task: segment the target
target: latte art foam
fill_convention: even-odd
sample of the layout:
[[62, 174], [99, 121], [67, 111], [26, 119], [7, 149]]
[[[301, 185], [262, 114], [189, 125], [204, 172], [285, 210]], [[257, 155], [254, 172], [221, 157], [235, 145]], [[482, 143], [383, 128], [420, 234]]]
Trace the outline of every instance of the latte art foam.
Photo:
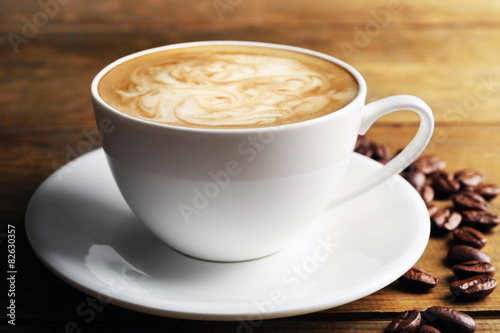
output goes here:
[[161, 51], [134, 59], [116, 67], [102, 78], [99, 88], [100, 94], [107, 103], [122, 112], [141, 119], [178, 126], [197, 127], [263, 127], [296, 122], [314, 118], [334, 111], [348, 104], [357, 95], [358, 87], [355, 80], [348, 72], [336, 65], [321, 59], [294, 52], [255, 47], [231, 46], [217, 46], [213, 45]]

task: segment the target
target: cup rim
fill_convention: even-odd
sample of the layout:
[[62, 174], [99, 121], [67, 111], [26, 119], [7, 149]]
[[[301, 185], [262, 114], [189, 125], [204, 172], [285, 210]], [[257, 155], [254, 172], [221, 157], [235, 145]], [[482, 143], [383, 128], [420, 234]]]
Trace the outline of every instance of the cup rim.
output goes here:
[[[91, 93], [92, 99], [107, 110], [119, 116], [124, 119], [140, 124], [173, 130], [192, 132], [237, 133], [268, 131], [269, 130], [293, 128], [300, 127], [315, 123], [321, 122], [331, 118], [339, 117], [350, 110], [354, 104], [360, 103], [364, 104], [367, 89], [365, 80], [362, 76], [355, 68], [343, 61], [332, 56], [316, 51], [300, 47], [281, 44], [250, 41], [244, 41], [228, 40], [226, 41], [197, 41], [171, 44], [147, 49], [130, 54], [117, 59], [106, 66], [95, 76], [91, 84]], [[335, 111], [322, 116], [302, 121], [286, 124], [260, 127], [238, 128], [207, 128], [178, 126], [140, 119], [121, 112], [104, 101], [99, 92], [98, 88], [102, 77], [112, 69], [121, 64], [132, 59], [149, 54], [166, 50], [198, 46], [204, 46], [206, 45], [235, 45], [282, 49], [315, 56], [336, 64], [348, 71], [356, 80], [358, 84], [358, 92], [355, 98], [345, 106]]]

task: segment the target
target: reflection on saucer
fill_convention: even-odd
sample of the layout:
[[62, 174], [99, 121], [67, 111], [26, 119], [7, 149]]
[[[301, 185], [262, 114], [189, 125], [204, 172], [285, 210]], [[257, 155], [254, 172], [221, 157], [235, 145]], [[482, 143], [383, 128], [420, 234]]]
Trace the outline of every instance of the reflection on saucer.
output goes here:
[[99, 245], [95, 244], [90, 247], [88, 254], [84, 257], [85, 265], [95, 277], [109, 286], [109, 290], [112, 294], [116, 294], [120, 293], [124, 290], [135, 293], [142, 294], [150, 294], [150, 292], [142, 287], [137, 282], [135, 282], [149, 276], [128, 262], [109, 245]]

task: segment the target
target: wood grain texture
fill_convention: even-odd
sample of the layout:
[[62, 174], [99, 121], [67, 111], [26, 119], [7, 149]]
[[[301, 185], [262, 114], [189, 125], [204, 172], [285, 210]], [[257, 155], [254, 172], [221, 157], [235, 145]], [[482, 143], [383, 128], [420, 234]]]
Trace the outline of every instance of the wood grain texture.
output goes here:
[[[56, 277], [36, 258], [24, 234], [24, 213], [31, 195], [46, 177], [76, 156], [69, 154], [96, 129], [88, 87], [96, 73], [110, 62], [129, 53], [166, 44], [200, 40], [251, 40], [300, 46], [329, 54], [350, 63], [362, 73], [368, 84], [367, 102], [395, 94], [412, 94], [422, 98], [432, 107], [436, 121], [435, 133], [425, 153], [438, 155], [447, 161], [446, 170], [452, 172], [465, 168], [474, 168], [484, 173], [487, 183], [500, 184], [500, 59], [500, 2], [493, 0], [479, 0], [474, 2], [389, 0], [330, 1], [276, 0], [197, 0], [91, 1], [71, 0], [14, 1], [0, 0], [0, 177], [0, 233], [5, 233], [7, 223], [18, 227], [17, 259], [22, 270], [18, 276], [17, 315], [19, 332], [60, 332], [73, 320], [83, 332], [181, 331], [186, 332], [381, 332], [399, 312], [415, 308], [422, 310], [434, 305], [449, 306], [466, 312], [476, 319], [479, 332], [496, 332], [500, 326], [500, 292], [496, 291], [486, 299], [475, 302], [459, 302], [452, 297], [448, 287], [454, 276], [444, 257], [452, 243], [450, 237], [432, 237], [417, 265], [437, 275], [441, 280], [436, 288], [424, 294], [407, 291], [397, 281], [365, 298], [336, 308], [301, 316], [252, 323], [232, 322], [201, 322], [155, 317], [108, 305], [89, 324], [76, 315], [75, 308], [88, 297]], [[393, 152], [408, 143], [417, 130], [418, 117], [404, 111], [381, 118], [367, 134], [371, 139], [388, 145]], [[484, 250], [500, 268], [500, 230], [492, 230]], [[0, 316], [0, 332], [13, 332], [3, 311]], [[500, 215], [500, 198], [492, 203], [491, 211]], [[26, 39], [18, 45], [11, 44], [13, 33]], [[29, 37], [25, 35], [28, 23], [37, 24]], [[442, 201], [438, 204], [445, 207], [450, 202]], [[0, 304], [4, 304], [6, 297], [1, 295]]]
[[[401, 0], [363, 0], [354, 2], [321, 0], [310, 2], [295, 0], [286, 1], [246, 0], [229, 1], [225, 0], [199, 0], [190, 2], [189, 6], [182, 0], [150, 0], [142, 1], [140, 6], [130, 0], [118, 2], [82, 1], [66, 1], [60, 3], [46, 28], [51, 31], [65, 30], [66, 31], [101, 32], [107, 29], [112, 29], [117, 32], [172, 30], [189, 31], [259, 28], [269, 30], [287, 30], [291, 28], [302, 30], [318, 30], [348, 28], [358, 24], [365, 24], [375, 18], [377, 13], [388, 10], [391, 15], [387, 26], [391, 29], [482, 28], [497, 27], [500, 4], [490, 0], [480, 0], [470, 4], [447, 0], [437, 2], [430, 0], [421, 1]], [[30, 18], [44, 8], [37, 2], [13, 2], [3, 1], [0, 5], [1, 10], [0, 19], [2, 30], [16, 30], [23, 16]]]
[[[500, 67], [498, 31], [470, 31], [457, 33], [450, 29], [436, 35], [434, 31], [383, 31], [366, 47], [346, 58], [339, 46], [351, 43], [356, 33], [340, 31], [315, 33], [315, 40], [307, 40], [311, 32], [299, 32], [288, 38], [287, 44], [313, 49], [335, 56], [350, 63], [362, 73], [368, 85], [368, 102], [395, 94], [413, 94], [425, 100], [432, 108], [438, 125], [460, 125], [465, 123], [500, 124]], [[238, 33], [188, 33], [172, 36], [168, 34], [104, 34], [93, 36], [93, 45], [89, 47], [86, 35], [42, 34], [26, 45], [16, 54], [10, 49], [7, 40], [0, 41], [3, 68], [0, 73], [4, 79], [0, 82], [2, 115], [0, 129], [19, 129], [27, 126], [46, 127], [53, 125], [74, 128], [93, 125], [93, 116], [89, 96], [89, 86], [96, 73], [110, 62], [127, 54], [146, 48], [184, 41], [223, 39], [241, 39]], [[398, 113], [385, 117], [381, 122], [396, 124], [415, 123], [417, 118]], [[256, 40], [268, 42], [283, 42], [283, 33], [274, 32], [270, 33], [261, 32], [254, 34]], [[27, 90], [28, 83], [37, 89]], [[483, 52], [492, 45], [491, 52]], [[454, 51], [463, 48], [459, 53]], [[415, 40], [423, 41], [415, 44]]]

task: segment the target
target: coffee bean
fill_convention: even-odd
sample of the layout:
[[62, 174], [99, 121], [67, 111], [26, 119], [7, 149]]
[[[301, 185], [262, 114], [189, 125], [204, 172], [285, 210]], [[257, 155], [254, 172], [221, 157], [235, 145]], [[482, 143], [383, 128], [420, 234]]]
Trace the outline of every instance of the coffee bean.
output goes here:
[[480, 276], [475, 276], [462, 280], [455, 281], [451, 283], [450, 288], [451, 292], [458, 298], [463, 299], [478, 299], [486, 297], [492, 293], [495, 289], [497, 284], [496, 280], [490, 276], [486, 275], [478, 275]]
[[427, 207], [429, 215], [429, 217], [431, 217], [438, 211], [438, 207], [435, 205], [431, 205], [433, 204], [427, 206]]
[[444, 169], [446, 165], [445, 161], [438, 157], [434, 155], [423, 155], [418, 158], [410, 165], [410, 169], [414, 169], [419, 170], [425, 174], [429, 175]]
[[460, 225], [462, 218], [461, 214], [457, 212], [452, 211], [446, 208], [438, 210], [431, 218], [432, 225], [435, 230], [442, 231], [451, 231], [455, 229]]
[[476, 325], [474, 321], [471, 317], [464, 313], [450, 308], [439, 306], [435, 306], [428, 308], [425, 312], [421, 313], [424, 320], [425, 318], [426, 324], [436, 328], [443, 333], [473, 333], [476, 329]]
[[479, 184], [481, 185], [473, 186], [468, 186], [464, 188], [464, 190], [471, 191], [476, 193], [482, 196], [485, 200], [490, 201], [496, 197], [500, 192], [500, 188], [497, 185], [493, 184]]
[[468, 261], [477, 260], [488, 262], [491, 262], [490, 257], [480, 250], [476, 248], [470, 246], [464, 245], [455, 245], [449, 250], [448, 254], [448, 258], [451, 262], [453, 264], [463, 263]]
[[372, 141], [367, 137], [366, 136], [358, 135], [354, 150], [356, 152], [363, 155], [371, 158], [374, 154], [374, 150], [372, 145]]
[[483, 174], [475, 170], [471, 169], [466, 169], [458, 171], [457, 171], [454, 176], [455, 179], [460, 183], [462, 187], [469, 186], [476, 186], [482, 183], [484, 179], [484, 178]]
[[480, 230], [486, 231], [498, 225], [500, 221], [499, 217], [495, 214], [490, 212], [478, 210], [467, 210], [461, 212], [464, 224]]
[[426, 325], [421, 325], [416, 332], [417, 333], [440, 333], [442, 332], [432, 326]]
[[408, 310], [401, 314], [397, 317], [386, 327], [384, 331], [385, 333], [408, 332], [415, 332], [420, 325], [421, 321], [421, 316], [419, 310]]
[[481, 196], [475, 192], [465, 191], [460, 191], [453, 196], [453, 202], [455, 207], [460, 210], [481, 210], [485, 211], [489, 209], [489, 205], [487, 201]]
[[437, 194], [442, 197], [458, 192], [460, 188], [460, 183], [454, 179], [452, 175], [445, 171], [441, 171], [433, 175], [432, 180], [432, 185], [436, 193]]
[[468, 245], [480, 249], [484, 247], [487, 241], [486, 236], [482, 233], [474, 228], [466, 226], [461, 226], [463, 227], [458, 228], [453, 231], [453, 237], [458, 244]]
[[435, 193], [433, 188], [432, 187], [428, 185], [424, 185], [420, 191], [420, 194], [424, 202], [428, 205], [434, 200]]
[[439, 279], [434, 275], [421, 269], [416, 267], [413, 267], [409, 270], [398, 279], [401, 283], [409, 287], [414, 288], [421, 290], [427, 290], [435, 287], [438, 283]]
[[493, 265], [487, 262], [475, 260], [474, 261], [470, 261], [459, 264], [453, 265], [453, 271], [455, 275], [456, 275], [458, 279], [466, 279], [475, 276], [481, 275], [494, 276], [496, 271]]
[[362, 146], [369, 146], [371, 140], [366, 136], [362, 135], [358, 135], [355, 144], [354, 151], [357, 151]]
[[420, 191], [425, 184], [426, 182], [426, 177], [424, 173], [418, 170], [409, 170], [411, 171], [403, 172], [402, 174], [403, 178], [407, 180], [417, 191]]
[[371, 158], [375, 160], [384, 164], [391, 160], [392, 156], [389, 149], [386, 145], [377, 143], [376, 142], [372, 142], [373, 154]]

